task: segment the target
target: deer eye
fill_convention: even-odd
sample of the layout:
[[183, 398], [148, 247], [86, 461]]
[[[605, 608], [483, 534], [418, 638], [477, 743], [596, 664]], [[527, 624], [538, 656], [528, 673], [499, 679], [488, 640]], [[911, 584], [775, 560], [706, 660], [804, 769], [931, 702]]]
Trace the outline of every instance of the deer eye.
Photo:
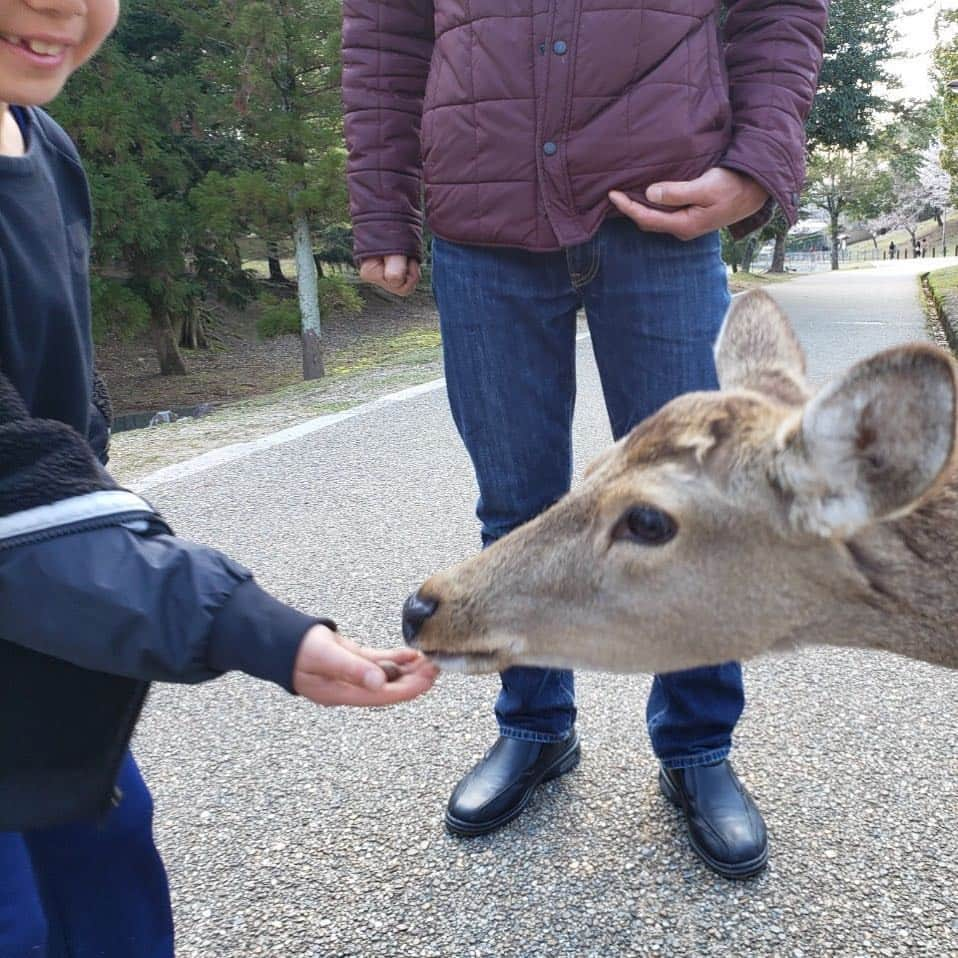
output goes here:
[[613, 532], [613, 540], [627, 540], [647, 545], [663, 545], [675, 537], [678, 527], [673, 518], [663, 511], [651, 506], [643, 505], [630, 508], [618, 522]]

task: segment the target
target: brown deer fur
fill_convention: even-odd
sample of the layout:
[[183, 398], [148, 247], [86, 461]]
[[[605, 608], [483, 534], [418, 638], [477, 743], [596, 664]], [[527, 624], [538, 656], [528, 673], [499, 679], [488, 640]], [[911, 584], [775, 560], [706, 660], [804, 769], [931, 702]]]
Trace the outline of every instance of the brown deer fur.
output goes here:
[[[805, 380], [803, 353], [785, 316], [768, 296], [756, 291], [735, 301], [715, 349], [722, 391], [682, 395], [640, 425], [592, 464], [581, 484], [552, 508], [481, 554], [427, 580], [419, 594], [439, 604], [418, 634], [417, 645], [447, 666], [482, 672], [522, 664], [657, 673], [738, 659], [811, 643], [879, 649], [958, 669], [958, 472], [956, 468], [956, 364], [931, 345], [915, 344], [889, 350], [860, 363], [813, 397]], [[630, 511], [641, 505], [666, 513], [678, 528], [673, 538], [659, 545], [636, 540], [628, 530]]]

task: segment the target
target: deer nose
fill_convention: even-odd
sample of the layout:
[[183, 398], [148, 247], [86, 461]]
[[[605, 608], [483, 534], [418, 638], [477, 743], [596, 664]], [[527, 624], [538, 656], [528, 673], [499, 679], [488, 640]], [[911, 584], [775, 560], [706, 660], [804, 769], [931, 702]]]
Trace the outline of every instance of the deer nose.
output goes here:
[[426, 620], [434, 614], [438, 605], [437, 601], [423, 597], [418, 591], [409, 596], [404, 604], [402, 616], [403, 624], [403, 635], [408, 645], [412, 644]]

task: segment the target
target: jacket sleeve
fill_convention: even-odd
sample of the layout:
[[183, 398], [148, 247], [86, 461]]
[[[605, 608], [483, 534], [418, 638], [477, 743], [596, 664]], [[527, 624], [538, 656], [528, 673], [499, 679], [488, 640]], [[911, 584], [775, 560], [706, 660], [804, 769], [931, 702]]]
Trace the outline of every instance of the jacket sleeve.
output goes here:
[[763, 225], [771, 216], [776, 201], [790, 223], [795, 223], [805, 178], [805, 121], [811, 108], [821, 66], [829, 0], [788, 0], [774, 4], [763, 0], [728, 0], [725, 27], [725, 55], [732, 111], [732, 141], [719, 165], [748, 174], [765, 188], [772, 198], [760, 212], [730, 228], [736, 239]]
[[348, 150], [347, 174], [356, 261], [395, 253], [422, 259], [421, 164], [420, 134], [423, 102], [434, 41], [432, 0], [343, 0], [343, 91], [345, 111], [345, 133]]
[[147, 503], [119, 489], [95, 459], [87, 441], [61, 422], [30, 418], [9, 382], [0, 374], [0, 638], [88, 669], [148, 680], [193, 683], [236, 669], [291, 689], [293, 665], [304, 632], [318, 620], [287, 607], [261, 590], [246, 569], [218, 552], [175, 538]]
[[152, 681], [197, 683], [235, 669], [276, 683], [290, 691], [295, 657], [304, 633], [316, 620], [291, 609], [261, 590], [247, 570], [216, 552], [170, 535], [144, 533], [122, 523], [73, 533], [0, 550], [0, 602], [3, 639], [92, 670]]

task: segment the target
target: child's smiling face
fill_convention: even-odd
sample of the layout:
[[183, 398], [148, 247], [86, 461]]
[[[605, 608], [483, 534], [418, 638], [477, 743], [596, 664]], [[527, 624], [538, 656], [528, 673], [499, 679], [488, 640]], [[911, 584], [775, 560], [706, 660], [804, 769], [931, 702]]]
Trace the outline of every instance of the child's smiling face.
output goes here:
[[56, 97], [71, 74], [93, 55], [115, 26], [118, 15], [119, 0], [0, 0], [0, 103], [33, 106], [47, 103]]

